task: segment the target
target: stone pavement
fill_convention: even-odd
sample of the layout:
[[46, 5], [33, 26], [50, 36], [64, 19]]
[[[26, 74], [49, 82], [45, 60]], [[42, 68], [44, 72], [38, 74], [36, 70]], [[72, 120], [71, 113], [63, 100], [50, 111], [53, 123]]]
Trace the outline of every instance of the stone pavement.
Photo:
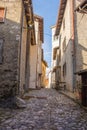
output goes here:
[[65, 96], [61, 94], [57, 91], [53, 89], [43, 89], [39, 90], [35, 90], [31, 91], [24, 96], [24, 98], [27, 104], [27, 107], [23, 109], [16, 109], [4, 108], [0, 108], [0, 130], [87, 130], [87, 112], [84, 110], [77, 104]]

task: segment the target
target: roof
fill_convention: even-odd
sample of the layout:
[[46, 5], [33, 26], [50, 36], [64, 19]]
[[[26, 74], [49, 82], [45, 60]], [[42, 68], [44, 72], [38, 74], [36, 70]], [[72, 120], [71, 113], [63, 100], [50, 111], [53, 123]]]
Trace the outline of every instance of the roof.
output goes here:
[[51, 29], [56, 27], [56, 25], [53, 25], [50, 27]]
[[87, 0], [83, 0], [77, 7], [75, 10], [76, 11], [78, 11], [80, 13], [87, 13]]
[[64, 14], [67, 1], [68, 0], [60, 0], [60, 4], [58, 13], [58, 17], [56, 25], [56, 28], [55, 35], [59, 35], [60, 29], [61, 27]]
[[34, 20], [33, 9], [32, 0], [22, 0], [24, 6], [26, 18], [28, 27], [29, 29], [31, 23], [33, 25], [32, 28], [31, 32], [32, 36], [32, 40], [31, 44], [34, 45], [36, 44], [35, 37], [35, 33]]
[[38, 15], [34, 14], [34, 20], [38, 21], [36, 20], [38, 20], [39, 24], [40, 36], [40, 42], [41, 40], [43, 44], [44, 41], [44, 35], [43, 30], [44, 32], [43, 25], [43, 17], [42, 17]]
[[44, 60], [42, 60], [42, 61], [47, 68], [48, 66], [48, 65], [46, 61]]

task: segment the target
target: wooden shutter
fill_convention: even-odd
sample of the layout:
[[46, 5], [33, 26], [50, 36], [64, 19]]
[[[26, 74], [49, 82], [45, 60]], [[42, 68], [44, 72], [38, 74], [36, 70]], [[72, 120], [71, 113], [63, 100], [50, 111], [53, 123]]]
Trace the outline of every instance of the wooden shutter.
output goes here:
[[5, 8], [0, 7], [0, 22], [4, 22], [5, 14]]

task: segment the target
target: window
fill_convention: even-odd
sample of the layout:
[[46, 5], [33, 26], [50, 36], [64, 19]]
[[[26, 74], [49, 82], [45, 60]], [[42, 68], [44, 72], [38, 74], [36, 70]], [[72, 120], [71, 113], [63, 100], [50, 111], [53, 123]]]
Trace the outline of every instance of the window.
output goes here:
[[58, 40], [58, 36], [53, 35], [55, 36], [53, 38], [54, 42], [56, 40]]
[[61, 50], [59, 50], [59, 63], [61, 60]]
[[65, 17], [63, 20], [63, 31], [65, 28]]
[[0, 8], [0, 21], [1, 23], [4, 22], [5, 16], [5, 8], [1, 7]]
[[66, 75], [66, 61], [63, 66], [63, 77], [67, 76]]
[[65, 36], [63, 43], [63, 51], [65, 51], [66, 47], [66, 38]]
[[3, 39], [0, 39], [0, 64], [2, 64], [3, 58]]
[[59, 44], [61, 44], [61, 34], [59, 37]]

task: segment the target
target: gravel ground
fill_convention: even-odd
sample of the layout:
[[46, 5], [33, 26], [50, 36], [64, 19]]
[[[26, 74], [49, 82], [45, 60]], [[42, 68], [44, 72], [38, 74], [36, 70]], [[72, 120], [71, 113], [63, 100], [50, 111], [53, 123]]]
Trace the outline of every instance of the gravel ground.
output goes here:
[[18, 109], [4, 108], [0, 108], [0, 130], [87, 130], [87, 112], [84, 110], [77, 104], [70, 99], [65, 96], [61, 94], [57, 91], [53, 89], [40, 89], [42, 90], [36, 90], [30, 91], [30, 92], [25, 94], [24, 99], [26, 101], [27, 105], [27, 107], [23, 109]]

